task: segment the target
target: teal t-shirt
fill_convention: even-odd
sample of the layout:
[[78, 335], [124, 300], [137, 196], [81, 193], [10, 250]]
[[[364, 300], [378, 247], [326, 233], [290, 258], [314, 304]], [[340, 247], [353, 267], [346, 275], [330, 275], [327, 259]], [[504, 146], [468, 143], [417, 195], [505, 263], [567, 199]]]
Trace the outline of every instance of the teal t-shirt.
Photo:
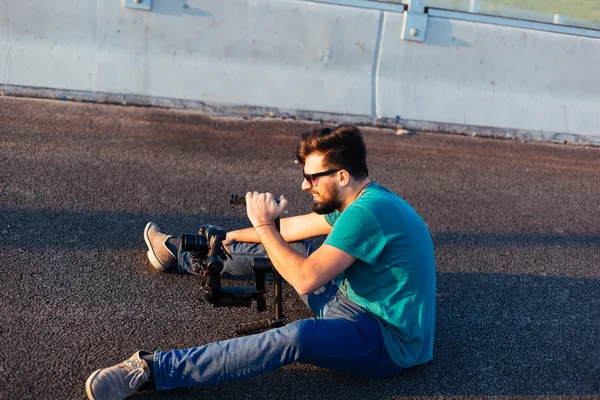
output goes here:
[[337, 211], [324, 216], [333, 229], [324, 243], [339, 249], [355, 257], [356, 261], [337, 277], [339, 288], [348, 298], [375, 316], [379, 321], [387, 350], [394, 362], [400, 366], [406, 368], [429, 361], [433, 355], [436, 291], [436, 273], [432, 238], [423, 220], [409, 204], [393, 192], [372, 181], [357, 199], [352, 202], [341, 214]]

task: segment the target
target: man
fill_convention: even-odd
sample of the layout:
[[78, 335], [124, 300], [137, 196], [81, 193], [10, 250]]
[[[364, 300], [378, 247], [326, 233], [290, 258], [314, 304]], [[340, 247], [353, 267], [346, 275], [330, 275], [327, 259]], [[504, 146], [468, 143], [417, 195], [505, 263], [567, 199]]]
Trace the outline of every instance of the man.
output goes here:
[[[302, 134], [296, 157], [304, 167], [302, 189], [313, 195], [313, 213], [282, 219], [279, 233], [273, 222], [286, 209], [287, 201], [282, 196], [277, 203], [270, 193], [246, 193], [247, 215], [253, 227], [229, 232], [225, 240], [235, 259], [225, 263], [225, 273], [248, 273], [249, 262], [236, 260], [236, 255], [245, 254], [245, 259], [267, 253], [278, 272], [300, 295], [316, 316], [261, 333], [189, 349], [153, 353], [138, 351], [129, 359], [115, 366], [95, 371], [85, 384], [89, 399], [127, 398], [149, 379], [161, 390], [185, 386], [213, 384], [252, 377], [295, 362], [302, 362], [362, 377], [385, 377], [395, 375], [406, 368], [429, 361], [432, 357], [435, 319], [435, 265], [432, 241], [425, 224], [416, 212], [400, 197], [369, 179], [366, 161], [366, 149], [360, 132], [356, 127], [341, 125], [334, 129], [322, 129]], [[188, 254], [178, 250], [179, 239], [161, 233], [155, 224], [149, 222], [144, 233], [150, 262], [161, 271], [177, 267], [179, 272], [192, 272]], [[324, 244], [314, 251], [301, 240], [327, 234]]]

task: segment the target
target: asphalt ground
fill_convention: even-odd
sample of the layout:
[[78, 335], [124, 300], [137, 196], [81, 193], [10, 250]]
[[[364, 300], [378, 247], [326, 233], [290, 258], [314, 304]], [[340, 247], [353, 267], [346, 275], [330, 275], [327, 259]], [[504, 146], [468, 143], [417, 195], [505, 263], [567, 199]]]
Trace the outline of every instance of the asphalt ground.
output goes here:
[[[252, 321], [261, 317], [254, 308], [215, 308], [199, 300], [199, 278], [157, 272], [148, 263], [142, 234], [146, 222], [155, 221], [168, 233], [194, 232], [205, 222], [231, 229], [249, 226], [244, 210], [229, 205], [229, 195], [254, 190], [283, 194], [290, 200], [289, 215], [309, 212], [311, 198], [301, 191], [300, 167], [293, 161], [298, 134], [321, 125], [288, 120], [254, 120], [211, 118], [193, 112], [0, 97], [0, 399], [84, 399], [84, 381], [93, 370], [120, 362], [136, 351], [192, 347], [235, 336], [235, 323]], [[536, 398], [569, 399], [600, 398], [600, 149], [432, 134], [396, 135], [394, 130], [364, 129], [371, 178], [400, 194], [423, 216], [434, 238], [437, 264], [437, 321], [434, 360], [389, 379], [360, 379], [299, 363], [249, 380], [206, 387], [179, 389], [169, 392], [142, 391], [139, 399], [341, 398], [345, 399]], [[311, 316], [289, 286], [284, 290], [284, 310], [290, 321]]]

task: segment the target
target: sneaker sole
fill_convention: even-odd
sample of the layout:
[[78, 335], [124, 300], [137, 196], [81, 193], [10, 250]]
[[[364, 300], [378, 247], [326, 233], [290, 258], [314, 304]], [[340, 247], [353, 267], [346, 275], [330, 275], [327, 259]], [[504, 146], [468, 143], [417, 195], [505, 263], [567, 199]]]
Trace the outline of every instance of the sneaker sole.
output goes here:
[[102, 369], [98, 369], [90, 375], [91, 376], [87, 379], [85, 387], [86, 387], [86, 393], [89, 400], [95, 400], [95, 398], [92, 393], [91, 390], [91, 382], [94, 378], [101, 370]]
[[165, 272], [167, 269], [160, 261], [156, 256], [154, 252], [153, 246], [151, 245], [150, 240], [148, 236], [148, 232], [150, 228], [153, 223], [149, 222], [146, 226], [144, 232], [144, 239], [146, 244], [149, 249], [147, 253], [148, 258], [150, 262], [154, 268], [161, 272]]

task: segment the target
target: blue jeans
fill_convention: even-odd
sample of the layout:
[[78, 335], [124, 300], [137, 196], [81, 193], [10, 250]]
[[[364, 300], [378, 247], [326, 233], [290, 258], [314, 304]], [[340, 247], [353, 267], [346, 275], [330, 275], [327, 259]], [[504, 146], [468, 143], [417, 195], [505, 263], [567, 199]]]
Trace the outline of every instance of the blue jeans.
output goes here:
[[[398, 374], [402, 369], [393, 362], [386, 350], [378, 321], [363, 309], [339, 293], [333, 281], [313, 293], [302, 297], [316, 317], [295, 321], [287, 325], [256, 334], [208, 344], [200, 347], [164, 352], [158, 351], [154, 353], [154, 371], [156, 387], [160, 390], [189, 386], [208, 385], [253, 377], [295, 362], [301, 362], [361, 377], [386, 377]], [[234, 243], [230, 248], [234, 260], [224, 262], [224, 274], [236, 275], [252, 273], [251, 266], [253, 257], [267, 256], [261, 244]], [[189, 254], [179, 251], [179, 271], [194, 273], [189, 262]], [[308, 256], [313, 248], [303, 242], [292, 245], [302, 253]]]

